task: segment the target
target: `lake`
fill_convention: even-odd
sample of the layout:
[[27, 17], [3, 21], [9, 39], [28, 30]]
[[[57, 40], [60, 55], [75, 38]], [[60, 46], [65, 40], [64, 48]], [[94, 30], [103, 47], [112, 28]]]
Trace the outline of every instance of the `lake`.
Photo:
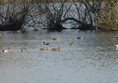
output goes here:
[[[115, 45], [118, 44], [118, 32], [98, 32], [94, 31], [92, 32], [88, 31], [84, 32], [78, 30], [74, 30], [66, 29], [68, 30], [64, 30], [61, 32], [48, 32], [44, 30], [36, 31], [38, 32], [31, 31], [25, 32], [27, 33], [9, 32], [3, 32], [3, 35], [0, 35], [0, 83], [117, 83], [118, 81], [118, 49], [116, 49]], [[9, 47], [10, 47], [11, 51], [7, 53], [3, 53], [2, 50]], [[60, 52], [55, 51], [51, 51], [52, 48], [58, 48], [56, 47], [60, 47]], [[40, 48], [44, 48], [45, 47], [49, 47], [49, 51], [41, 51]], [[21, 52], [21, 48], [25, 48], [28, 50], [24, 52]], [[86, 37], [84, 38], [86, 39], [78, 39], [76, 38], [82, 36]], [[53, 38], [60, 38], [60, 40], [58, 41], [53, 40]], [[44, 45], [43, 42], [49, 43], [49, 45]], [[74, 46], [70, 46], [70, 43], [73, 43]]]

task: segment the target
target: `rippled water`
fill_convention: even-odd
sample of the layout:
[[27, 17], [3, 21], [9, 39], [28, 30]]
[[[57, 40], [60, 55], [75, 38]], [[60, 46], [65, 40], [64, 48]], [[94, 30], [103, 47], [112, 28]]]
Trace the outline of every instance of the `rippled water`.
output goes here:
[[[115, 44], [118, 44], [118, 39], [115, 37], [118, 37], [118, 32], [81, 32], [77, 30], [65, 30], [61, 33], [53, 32], [40, 31], [36, 32], [30, 31], [26, 33], [22, 33], [4, 32], [2, 36], [0, 36], [0, 83], [117, 83], [118, 81], [118, 49], [116, 49]], [[60, 47], [62, 51], [58, 52], [55, 52], [51, 51], [51, 49], [56, 47]], [[3, 53], [2, 50], [8, 47], [12, 48], [10, 49], [12, 50], [8, 53]], [[39, 49], [44, 47], [50, 47], [49, 51], [39, 51], [41, 50]], [[61, 38], [61, 40], [57, 42], [52, 39], [56, 37]], [[80, 36], [84, 36], [87, 38], [83, 40], [76, 38]], [[21, 52], [21, 48], [25, 48], [28, 50], [25, 52]], [[49, 42], [49, 46], [43, 44], [43, 42]], [[70, 42], [74, 42], [74, 46], [70, 46], [69, 44]]]

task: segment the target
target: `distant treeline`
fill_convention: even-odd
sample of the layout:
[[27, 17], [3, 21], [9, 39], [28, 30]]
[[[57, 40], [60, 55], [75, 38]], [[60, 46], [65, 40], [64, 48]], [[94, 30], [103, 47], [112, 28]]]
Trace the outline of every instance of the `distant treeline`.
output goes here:
[[[11, 3], [16, 2], [20, 2], [25, 1], [30, 2], [34, 1], [41, 2], [59, 2], [60, 0], [0, 0], [0, 3], [6, 3], [13, 2]], [[117, 2], [117, 0], [61, 0], [62, 1], [74, 1], [87, 2], [91, 1], [96, 2], [109, 2], [113, 1]]]
[[[118, 30], [118, 1], [116, 0], [0, 0], [0, 3], [4, 5], [0, 6], [0, 24], [1, 22], [0, 28], [6, 30], [4, 29], [9, 29], [9, 27], [13, 28], [12, 26], [16, 25], [15, 26], [14, 28], [17, 29], [16, 27], [19, 26], [20, 28], [24, 28], [25, 25], [27, 25], [27, 27], [32, 26], [35, 30], [37, 26], [40, 28], [48, 28], [48, 30], [55, 31], [55, 30], [60, 31], [63, 29], [67, 28], [69, 27], [64, 25], [69, 24], [71, 24], [72, 25], [68, 28], [73, 28], [84, 30], [93, 30], [97, 29], [104, 30]], [[19, 5], [16, 3], [20, 3]], [[34, 3], [36, 4], [31, 4]], [[43, 3], [45, 4], [42, 4]]]

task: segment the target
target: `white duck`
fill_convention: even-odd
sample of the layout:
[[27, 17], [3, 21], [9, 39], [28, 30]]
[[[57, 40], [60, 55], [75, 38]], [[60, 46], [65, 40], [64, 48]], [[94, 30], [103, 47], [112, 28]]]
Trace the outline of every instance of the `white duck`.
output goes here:
[[115, 45], [117, 49], [118, 49], [118, 45]]

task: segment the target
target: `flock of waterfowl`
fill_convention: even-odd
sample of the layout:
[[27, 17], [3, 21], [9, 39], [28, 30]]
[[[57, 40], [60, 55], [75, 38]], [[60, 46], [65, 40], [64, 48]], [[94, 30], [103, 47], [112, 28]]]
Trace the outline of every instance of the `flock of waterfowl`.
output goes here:
[[[41, 51], [51, 51], [60, 52], [61, 50], [61, 48], [59, 47], [51, 48], [49, 45], [51, 44], [48, 42], [43, 42], [44, 47], [38, 49]], [[68, 42], [69, 40], [69, 45], [71, 46], [75, 46], [75, 42], [74, 42], [73, 38], [67, 38]], [[9, 47], [4, 49], [3, 48], [2, 52], [7, 53], [11, 51], [11, 48]], [[60, 37], [56, 37], [54, 38], [51, 39], [57, 42], [61, 41], [63, 39]], [[20, 52], [27, 52], [29, 50], [26, 48], [20, 48]], [[77, 37], [77, 39], [82, 39], [82, 40], [87, 38], [83, 37], [85, 36], [79, 36], [81, 37]], [[116, 49], [118, 49], [118, 44], [115, 45]], [[2, 32], [0, 35], [3, 35]], [[118, 39], [118, 38], [117, 37], [117, 39]], [[48, 47], [45, 47], [46, 46]]]
[[[49, 51], [50, 49], [50, 47], [44, 47], [39, 49], [41, 50], [39, 51]], [[11, 51], [11, 48], [6, 48], [2, 50], [2, 52], [7, 53]], [[51, 51], [60, 52], [60, 47], [56, 47], [58, 48], [52, 48]], [[28, 51], [27, 48], [21, 48], [20, 51], [23, 52], [27, 52]]]
[[[61, 50], [61, 48], [59, 47], [51, 48], [49, 45], [51, 44], [48, 42], [43, 42], [43, 44], [49, 46], [47, 47], [40, 48], [40, 51], [47, 51], [52, 50], [50, 51], [60, 52]], [[63, 39], [60, 37], [56, 37], [58, 38], [53, 38], [51, 39], [57, 42], [59, 42]], [[72, 42], [69, 42], [70, 47], [71, 46], [74, 46], [75, 42], [74, 44], [74, 40], [73, 42], [71, 37], [70, 40], [67, 40]], [[80, 37], [80, 39], [85, 39], [85, 37]], [[77, 39], [78, 39], [78, 38], [77, 37]]]
[[[4, 49], [3, 48], [2, 52], [7, 53], [11, 51], [11, 48], [9, 47]], [[21, 48], [21, 50], [20, 48], [21, 52], [26, 52], [28, 50], [25, 48]]]
[[44, 47], [39, 49], [41, 50], [39, 51], [49, 51], [51, 48], [51, 52], [52, 51], [60, 52], [60, 47], [54, 48], [48, 47]]
[[[60, 52], [61, 50], [61, 48], [59, 47], [52, 47], [48, 46], [51, 44], [48, 42], [43, 42], [41, 43], [45, 46], [38, 49], [41, 51], [51, 51]], [[73, 38], [68, 38], [68, 41], [70, 41], [69, 44], [71, 46], [75, 46], [75, 41], [74, 43]], [[4, 49], [3, 48], [2, 52], [7, 53], [11, 51], [11, 48], [9, 47]], [[56, 37], [58, 38], [54, 37], [56, 38], [52, 38], [53, 41], [59, 42], [63, 39], [60, 37]], [[20, 48], [20, 52], [27, 52], [29, 50], [26, 48]], [[77, 39], [85, 39], [85, 37], [81, 36], [82, 37], [77, 37]], [[46, 46], [47, 46], [47, 47], [46, 48]]]

